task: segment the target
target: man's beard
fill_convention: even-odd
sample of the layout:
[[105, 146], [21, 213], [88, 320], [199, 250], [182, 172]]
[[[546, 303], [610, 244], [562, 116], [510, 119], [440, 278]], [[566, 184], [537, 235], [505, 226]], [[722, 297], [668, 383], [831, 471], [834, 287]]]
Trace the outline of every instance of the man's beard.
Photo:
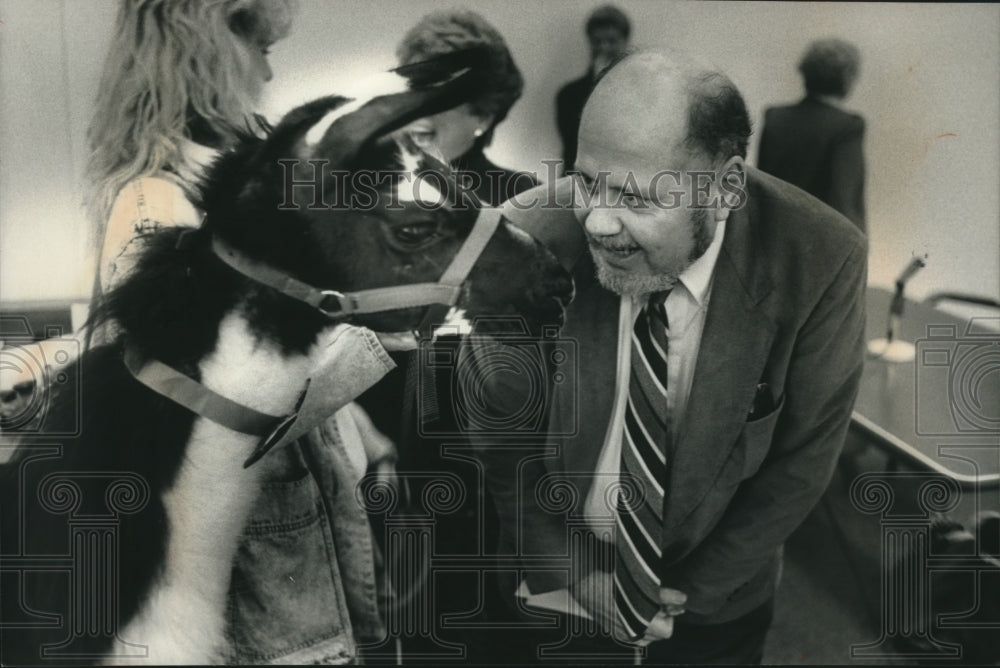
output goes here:
[[625, 296], [633, 296], [647, 294], [654, 292], [670, 290], [676, 283], [676, 277], [668, 274], [638, 275], [611, 266], [601, 257], [594, 255], [597, 279], [603, 287], [617, 294]]
[[595, 263], [597, 279], [604, 288], [623, 296], [634, 296], [669, 290], [673, 288], [682, 272], [706, 252], [712, 241], [709, 231], [708, 220], [708, 208], [698, 208], [691, 216], [693, 247], [686, 264], [675, 271], [656, 274], [638, 274], [610, 266], [599, 253], [591, 253]]

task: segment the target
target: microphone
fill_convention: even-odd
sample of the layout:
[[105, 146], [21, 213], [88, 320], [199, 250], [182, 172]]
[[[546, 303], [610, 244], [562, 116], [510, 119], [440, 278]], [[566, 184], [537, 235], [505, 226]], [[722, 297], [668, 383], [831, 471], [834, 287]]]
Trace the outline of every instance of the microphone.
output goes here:
[[895, 281], [896, 290], [889, 307], [887, 331], [885, 338], [875, 339], [869, 342], [868, 347], [869, 354], [890, 362], [905, 362], [910, 361], [915, 357], [914, 346], [908, 342], [895, 339], [895, 335], [898, 331], [900, 319], [903, 313], [905, 304], [904, 293], [906, 283], [926, 264], [922, 258], [914, 257]]

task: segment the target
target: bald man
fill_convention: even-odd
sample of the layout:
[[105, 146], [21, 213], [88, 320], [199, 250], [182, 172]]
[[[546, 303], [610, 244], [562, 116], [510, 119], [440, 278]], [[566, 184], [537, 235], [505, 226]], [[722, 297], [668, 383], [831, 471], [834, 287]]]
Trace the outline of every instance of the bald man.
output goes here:
[[[771, 618], [783, 543], [815, 505], [829, 482], [845, 437], [862, 368], [867, 242], [848, 220], [812, 196], [744, 164], [750, 125], [741, 94], [723, 74], [662, 54], [636, 54], [621, 61], [598, 83], [583, 112], [576, 163], [584, 188], [577, 195], [575, 224], [564, 227], [586, 251], [576, 261], [577, 298], [569, 309], [561, 338], [574, 342], [579, 369], [574, 382], [553, 384], [546, 442], [549, 454], [512, 463], [501, 447], [481, 450], [506, 537], [527, 559], [518, 593], [529, 606], [566, 610], [598, 620], [597, 633], [577, 633], [566, 650], [630, 663], [629, 646], [653, 663], [760, 663]], [[532, 213], [554, 225], [560, 212], [542, 210]], [[576, 489], [570, 497], [553, 492], [560, 483]]]

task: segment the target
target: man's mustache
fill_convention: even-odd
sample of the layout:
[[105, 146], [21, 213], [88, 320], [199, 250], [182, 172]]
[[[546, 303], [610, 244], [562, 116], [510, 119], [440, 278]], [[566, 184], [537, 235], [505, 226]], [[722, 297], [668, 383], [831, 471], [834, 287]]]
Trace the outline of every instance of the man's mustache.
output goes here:
[[599, 237], [587, 234], [587, 240], [589, 245], [593, 247], [616, 252], [637, 250], [641, 247], [632, 240], [613, 238], [615, 237]]

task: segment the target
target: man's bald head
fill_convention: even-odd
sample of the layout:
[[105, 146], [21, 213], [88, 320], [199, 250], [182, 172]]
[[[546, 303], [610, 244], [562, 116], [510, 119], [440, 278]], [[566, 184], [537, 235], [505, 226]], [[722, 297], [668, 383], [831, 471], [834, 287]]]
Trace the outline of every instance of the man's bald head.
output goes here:
[[[744, 101], [733, 83], [723, 74], [676, 53], [646, 52], [626, 56], [606, 72], [595, 87], [584, 110], [581, 123], [581, 134], [604, 136], [606, 142], [626, 150], [654, 145], [670, 154], [682, 148], [692, 157], [706, 159], [712, 164], [721, 164], [735, 155], [745, 159], [751, 128]], [[681, 168], [683, 165], [662, 165], [667, 168]]]
[[581, 201], [580, 213], [599, 280], [605, 287], [620, 294], [638, 295], [668, 289], [710, 247], [719, 223], [727, 219], [730, 211], [742, 204], [743, 165], [750, 128], [746, 110], [738, 91], [724, 75], [681, 58], [657, 53], [630, 55], [611, 68], [596, 86], [585, 106], [581, 122], [576, 167], [586, 192], [597, 195]]

